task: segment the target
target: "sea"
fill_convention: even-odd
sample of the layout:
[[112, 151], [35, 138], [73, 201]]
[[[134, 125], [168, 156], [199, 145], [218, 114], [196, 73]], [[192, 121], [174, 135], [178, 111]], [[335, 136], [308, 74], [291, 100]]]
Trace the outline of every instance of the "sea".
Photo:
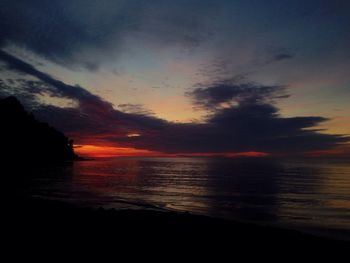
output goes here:
[[282, 159], [254, 158], [166, 157], [159, 158], [119, 157], [117, 158], [97, 158], [93, 160], [78, 161], [65, 165], [45, 165], [30, 181], [29, 191], [31, 196], [73, 203], [83, 207], [125, 209], [152, 209], [166, 211], [186, 212], [218, 218], [232, 219], [237, 221], [291, 228], [303, 231], [350, 238], [350, 160], [330, 159]]

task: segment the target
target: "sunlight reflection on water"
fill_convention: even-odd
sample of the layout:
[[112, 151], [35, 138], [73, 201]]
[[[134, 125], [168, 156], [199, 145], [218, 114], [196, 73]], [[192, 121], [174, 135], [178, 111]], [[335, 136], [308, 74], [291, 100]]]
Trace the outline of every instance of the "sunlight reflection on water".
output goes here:
[[218, 217], [224, 217], [247, 221], [267, 222], [296, 225], [303, 225], [344, 229], [350, 229], [350, 166], [348, 162], [323, 161], [311, 160], [307, 162], [299, 161], [289, 161], [211, 158], [115, 158], [76, 162], [72, 165], [52, 172], [65, 176], [55, 176], [48, 179], [38, 178], [33, 189], [33, 195], [62, 199], [83, 205], [119, 208], [155, 208], [180, 211], [186, 211]]

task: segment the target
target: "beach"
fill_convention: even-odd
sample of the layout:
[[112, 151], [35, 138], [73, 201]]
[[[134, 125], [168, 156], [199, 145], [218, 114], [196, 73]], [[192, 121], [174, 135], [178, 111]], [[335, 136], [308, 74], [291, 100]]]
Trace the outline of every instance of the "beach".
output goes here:
[[292, 243], [298, 246], [319, 246], [327, 245], [338, 246], [349, 246], [349, 240], [325, 237], [304, 233], [298, 231], [240, 222], [197, 215], [186, 213], [157, 211], [153, 209], [133, 210], [129, 209], [121, 210], [100, 208], [96, 209], [79, 207], [64, 202], [32, 198], [20, 198], [12, 203], [5, 218], [9, 218], [9, 227], [13, 228], [11, 233], [16, 233], [23, 237], [44, 236], [49, 240], [55, 239], [60, 237], [75, 238], [82, 241], [87, 238], [95, 242], [97, 237], [105, 239], [111, 238], [120, 241], [130, 239], [160, 239], [169, 242], [174, 242], [180, 238], [184, 242], [201, 242], [214, 244], [218, 242], [234, 245], [255, 247]]

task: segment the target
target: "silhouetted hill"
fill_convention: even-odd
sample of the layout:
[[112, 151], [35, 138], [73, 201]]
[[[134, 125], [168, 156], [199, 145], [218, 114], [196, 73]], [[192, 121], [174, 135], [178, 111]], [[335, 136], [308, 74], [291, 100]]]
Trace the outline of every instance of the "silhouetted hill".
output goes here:
[[32, 114], [28, 114], [18, 100], [14, 97], [9, 97], [4, 99], [0, 99], [0, 121], [1, 125], [0, 134], [0, 139], [1, 151], [0, 156], [2, 161], [23, 160], [28, 161], [41, 160], [50, 161], [59, 161], [72, 160], [77, 158], [73, 149], [73, 141], [68, 139], [65, 135], [47, 124], [36, 120]]

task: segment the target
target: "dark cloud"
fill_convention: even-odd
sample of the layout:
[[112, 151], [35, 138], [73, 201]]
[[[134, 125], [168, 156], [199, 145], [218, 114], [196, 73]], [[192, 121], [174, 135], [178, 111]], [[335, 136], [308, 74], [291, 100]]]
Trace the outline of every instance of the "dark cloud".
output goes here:
[[103, 0], [99, 1], [89, 0], [62, 0], [58, 1], [46, 0], [35, 0], [31, 1], [23, 0], [12, 1], [8, 0], [1, 0], [0, 5], [0, 47], [15, 45], [25, 48], [45, 58], [67, 67], [81, 67], [93, 71], [97, 70], [101, 61], [112, 59], [117, 56], [126, 40], [132, 38], [141, 39], [145, 42], [149, 41], [159, 45], [179, 45], [186, 48], [196, 46], [205, 38], [206, 33], [199, 29], [201, 22], [200, 17], [204, 18], [208, 15], [202, 11], [209, 4], [183, 1], [179, 1], [175, 3], [158, 0], [152, 2], [141, 0], [137, 1], [115, 0]]
[[[259, 3], [255, 1], [241, 1], [181, 0], [173, 1], [155, 0], [151, 1], [143, 0], [20, 0], [1, 0], [0, 5], [0, 46], [15, 45], [25, 48], [48, 59], [67, 67], [83, 67], [93, 71], [98, 69], [102, 61], [116, 58], [119, 53], [123, 51], [123, 46], [132, 43], [139, 47], [146, 46], [151, 43], [151, 47], [178, 45], [187, 48], [192, 48], [197, 46], [207, 39], [214, 40], [212, 48], [208, 53], [215, 53], [220, 49], [224, 54], [220, 59], [225, 58], [236, 49], [240, 49], [246, 46], [255, 45], [259, 48], [264, 47], [273, 43], [298, 46], [301, 39], [304, 44], [316, 46], [326, 39], [333, 41], [328, 33], [342, 29], [347, 33], [349, 17], [347, 13], [349, 2], [344, 0], [332, 1], [322, 0], [305, 2], [300, 0], [282, 4], [276, 0]], [[329, 13], [337, 17], [333, 25], [333, 20], [328, 22], [324, 28], [325, 37], [316, 30], [307, 31], [310, 26], [319, 24], [323, 26], [324, 13]], [[275, 56], [276, 60], [291, 58], [291, 54], [282, 53]], [[238, 53], [234, 52], [230, 59], [234, 59]], [[337, 43], [343, 40], [337, 38]], [[235, 49], [234, 44], [239, 44]], [[301, 22], [300, 17], [304, 18]]]
[[[88, 69], [93, 70], [97, 70], [96, 58], [93, 59], [89, 56], [84, 56], [84, 51], [90, 53], [97, 49], [110, 49], [109, 45], [115, 40], [119, 38], [123, 31], [137, 29], [135, 20], [137, 19], [137, 8], [135, 4], [130, 4], [126, 5], [125, 1], [117, 1], [113, 6], [113, 1], [99, 1], [99, 3], [92, 1], [70, 1], [66, 0], [58, 1], [41, 0], [27, 1], [23, 0], [15, 1], [11, 1], [3, 0], [0, 5], [1, 24], [0, 35], [0, 44], [6, 45], [13, 44], [25, 47], [38, 54], [58, 63], [67, 66], [70, 64], [77, 64], [82, 65]], [[133, 13], [133, 17], [128, 15]]]
[[[34, 110], [39, 115], [45, 120], [49, 122], [54, 122], [55, 126], [65, 131], [72, 132], [80, 132], [86, 135], [106, 132], [111, 129], [116, 133], [126, 134], [131, 129], [137, 127], [142, 130], [143, 123], [147, 122], [149, 128], [155, 127], [163, 121], [143, 115], [134, 113], [124, 113], [114, 109], [113, 105], [99, 97], [90, 93], [82, 87], [69, 85], [57, 80], [51, 76], [38, 70], [31, 65], [5, 52], [0, 50], [0, 60], [7, 63], [7, 69], [36, 78], [41, 81], [24, 80], [26, 79], [17, 80], [17, 87], [20, 92], [11, 95], [18, 95], [24, 100], [28, 107], [34, 108], [38, 103], [35, 99], [35, 95], [40, 94], [48, 94], [54, 97], [70, 99], [76, 101], [79, 107], [75, 108], [64, 109], [53, 106], [43, 106]], [[0, 92], [3, 96], [9, 93], [13, 88], [15, 84], [11, 83], [6, 84], [2, 80], [2, 91]]]
[[[22, 73], [22, 79], [13, 81], [3, 80], [0, 84], [1, 90], [0, 95], [4, 95], [14, 86], [24, 89], [22, 96], [23, 100], [30, 106], [35, 99], [34, 95], [44, 92], [50, 92], [51, 96], [75, 100], [78, 106], [65, 108], [49, 105], [36, 105], [33, 110], [34, 114], [40, 119], [48, 122], [66, 133], [80, 143], [88, 143], [145, 149], [169, 153], [199, 153], [203, 152], [222, 153], [249, 151], [258, 151], [276, 153], [300, 154], [307, 151], [327, 150], [349, 141], [348, 137], [337, 135], [331, 135], [317, 132], [314, 127], [328, 119], [320, 117], [301, 117], [285, 118], [279, 115], [278, 109], [270, 102], [284, 95], [283, 88], [276, 86], [271, 87], [253, 84], [229, 85], [216, 85], [196, 89], [190, 94], [197, 104], [216, 107], [215, 111], [210, 114], [204, 123], [173, 123], [145, 114], [123, 112], [116, 109], [108, 102], [80, 87], [68, 85], [38, 70], [32, 66], [2, 51], [0, 51], [0, 60], [6, 63], [8, 69]], [[217, 107], [220, 103], [237, 101], [237, 104], [227, 107]], [[136, 132], [142, 135], [138, 137], [127, 137], [129, 132]], [[25, 80], [25, 76], [35, 77], [39, 81]], [[26, 92], [31, 96], [25, 96]]]
[[293, 58], [294, 56], [292, 54], [286, 53], [278, 53], [280, 54], [276, 54], [273, 58], [273, 61], [279, 61]]
[[165, 152], [216, 152], [218, 153], [227, 152], [256, 151], [294, 154], [317, 149], [328, 149], [348, 140], [343, 137], [317, 133], [317, 132], [304, 130], [307, 128], [311, 128], [327, 119], [318, 117], [281, 118], [278, 114], [277, 109], [270, 105], [266, 104], [257, 105], [251, 104], [222, 110], [218, 112], [209, 118], [206, 123], [200, 124], [190, 124], [168, 125], [164, 126], [162, 130], [155, 135], [150, 136], [146, 134], [140, 141], [136, 141], [136, 145], [140, 145], [143, 147]]
[[289, 60], [295, 58], [295, 54], [290, 50], [286, 48], [270, 46], [264, 48], [258, 52], [257, 51], [256, 57], [249, 63], [251, 64], [247, 66], [251, 68], [251, 71], [255, 71], [263, 68], [272, 64], [287, 60]]
[[258, 56], [260, 59], [261, 64], [268, 64], [284, 60], [292, 59], [296, 56], [294, 51], [289, 48], [278, 46], [271, 45], [261, 49], [259, 53], [258, 51]]
[[250, 83], [239, 84], [230, 80], [226, 81], [221, 81], [214, 84], [208, 87], [198, 87], [191, 91], [185, 94], [190, 97], [195, 105], [202, 108], [215, 110], [222, 107], [226, 107], [231, 106], [237, 104], [248, 103], [255, 104], [259, 103], [272, 101], [275, 99], [284, 97], [289, 96], [285, 94], [284, 86], [267, 86]]
[[230, 82], [241, 82], [246, 80], [248, 76], [258, 72], [265, 67], [278, 62], [295, 58], [295, 54], [289, 50], [285, 48], [277, 47], [268, 47], [258, 51], [256, 54], [252, 54], [253, 58], [246, 63], [242, 65], [237, 69], [235, 63], [235, 58], [230, 58], [218, 59], [211, 61], [209, 65], [202, 65], [197, 74], [205, 77], [209, 76], [211, 81], [216, 82], [222, 82], [222, 79], [226, 79], [226, 83], [229, 79]]
[[[99, 97], [78, 86], [74, 86], [68, 85], [54, 78], [48, 74], [41, 72], [31, 65], [11, 55], [4, 51], [0, 50], [0, 60], [6, 62], [8, 69], [29, 75], [35, 77], [41, 81], [50, 86], [45, 88], [48, 92], [55, 93], [55, 96], [68, 98], [75, 99], [79, 99], [80, 107], [89, 106], [89, 103], [97, 103], [100, 108], [108, 111], [108, 110], [112, 108], [111, 104], [103, 100]], [[33, 91], [39, 92], [41, 89], [34, 85], [33, 86], [34, 82], [29, 82], [29, 88]]]

